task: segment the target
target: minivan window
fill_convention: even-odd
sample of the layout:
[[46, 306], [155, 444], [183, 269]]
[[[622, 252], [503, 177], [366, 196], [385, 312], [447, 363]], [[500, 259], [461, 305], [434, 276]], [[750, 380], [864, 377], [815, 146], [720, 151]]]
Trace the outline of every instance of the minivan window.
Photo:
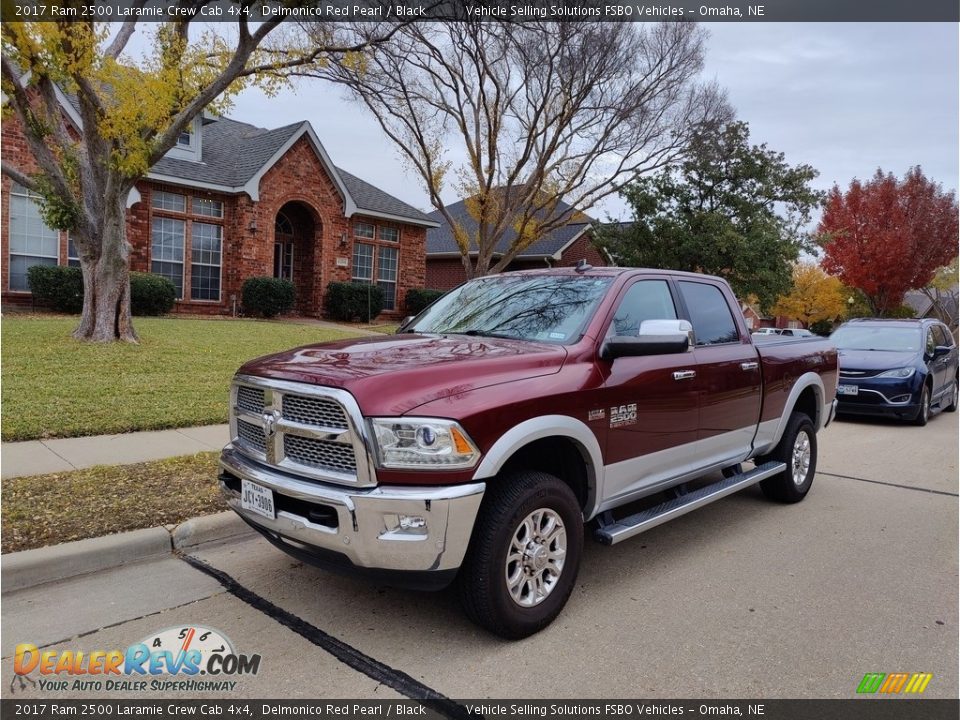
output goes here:
[[920, 351], [923, 341], [923, 336], [920, 327], [896, 326], [873, 324], [851, 324], [841, 326], [829, 337], [838, 349], [849, 350], [916, 352]]

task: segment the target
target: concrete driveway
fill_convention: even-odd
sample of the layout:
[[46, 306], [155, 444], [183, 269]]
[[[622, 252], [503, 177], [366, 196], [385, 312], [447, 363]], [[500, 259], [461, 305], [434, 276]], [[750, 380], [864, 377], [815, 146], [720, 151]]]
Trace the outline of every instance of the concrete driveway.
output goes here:
[[[577, 588], [559, 621], [537, 636], [511, 644], [488, 635], [464, 620], [453, 593], [423, 594], [374, 586], [305, 567], [256, 538], [202, 549], [194, 557], [215, 569], [216, 578], [175, 557], [4, 595], [0, 670], [3, 697], [90, 697], [81, 691], [41, 692], [37, 686], [12, 684], [12, 649], [19, 642], [84, 651], [123, 648], [163, 628], [198, 623], [222, 630], [241, 652], [262, 654], [261, 673], [241, 679], [232, 697], [394, 698], [434, 692], [451, 698], [698, 697], [851, 697], [864, 672], [933, 672], [925, 697], [958, 697], [958, 641], [958, 434], [957, 415], [940, 415], [924, 429], [868, 420], [837, 421], [820, 436], [819, 474], [807, 500], [791, 507], [769, 503], [755, 487], [609, 549], [588, 542]], [[95, 697], [136, 697], [124, 692], [96, 692]]]

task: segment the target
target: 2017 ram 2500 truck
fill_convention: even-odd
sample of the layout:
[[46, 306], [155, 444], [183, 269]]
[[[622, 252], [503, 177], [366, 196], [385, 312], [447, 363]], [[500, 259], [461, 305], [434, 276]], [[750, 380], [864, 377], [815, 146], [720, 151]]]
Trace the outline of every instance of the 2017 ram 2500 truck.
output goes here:
[[[501, 636], [519, 638], [539, 631], [558, 615], [571, 593], [580, 564], [585, 523], [593, 520], [599, 542], [610, 545], [759, 481], [765, 495], [780, 502], [798, 502], [809, 492], [816, 468], [818, 431], [832, 419], [837, 378], [837, 353], [827, 340], [773, 340], [755, 345], [727, 283], [699, 274], [631, 269], [583, 267], [505, 274], [473, 280], [448, 293], [391, 336], [347, 340], [302, 347], [249, 362], [235, 376], [231, 394], [231, 441], [222, 453], [220, 483], [231, 507], [280, 549], [316, 565], [379, 577], [389, 583], [439, 589], [456, 579], [465, 610], [473, 620]], [[687, 482], [720, 470], [724, 477], [691, 489]]]

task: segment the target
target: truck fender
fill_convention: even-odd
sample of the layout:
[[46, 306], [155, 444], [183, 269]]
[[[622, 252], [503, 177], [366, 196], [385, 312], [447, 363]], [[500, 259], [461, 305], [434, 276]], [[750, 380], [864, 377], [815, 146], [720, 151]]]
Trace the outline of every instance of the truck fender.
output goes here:
[[529, 419], [513, 427], [501, 436], [491, 447], [484, 457], [474, 474], [473, 479], [478, 480], [491, 478], [497, 475], [509, 459], [520, 449], [534, 441], [550, 437], [565, 437], [571, 439], [579, 448], [587, 465], [588, 491], [587, 508], [593, 507], [597, 496], [597, 487], [600, 481], [604, 466], [600, 446], [594, 433], [585, 423], [572, 417], [563, 415], [547, 415]]
[[809, 387], [813, 387], [816, 398], [817, 414], [811, 420], [818, 431], [822, 428], [822, 424], [829, 415], [824, 409], [824, 400], [825, 392], [822, 380], [816, 372], [807, 372], [802, 375], [794, 382], [784, 407], [784, 411], [780, 418], [760, 423], [754, 445], [755, 454], [761, 454], [775, 447], [783, 435], [790, 417], [794, 410], [802, 392]]

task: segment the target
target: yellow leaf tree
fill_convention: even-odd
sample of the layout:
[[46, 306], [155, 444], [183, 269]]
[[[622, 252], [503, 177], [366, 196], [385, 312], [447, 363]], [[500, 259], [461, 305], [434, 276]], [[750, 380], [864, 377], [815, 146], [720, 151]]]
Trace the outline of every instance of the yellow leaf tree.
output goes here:
[[[130, 39], [140, 29], [136, 18], [114, 25], [76, 20], [2, 23], [2, 85], [5, 120], [18, 123], [40, 171], [34, 174], [5, 161], [1, 172], [40, 195], [40, 210], [49, 226], [68, 231], [79, 253], [84, 283], [83, 313], [74, 337], [90, 341], [137, 340], [130, 313], [129, 252], [125, 224], [126, 199], [138, 180], [176, 144], [178, 138], [204, 109], [221, 113], [240, 90], [254, 82], [270, 93], [300, 69], [340, 62], [349, 63], [358, 50], [387, 41], [400, 25], [382, 25], [383, 29], [322, 22], [313, 23], [309, 36], [292, 23], [289, 33], [277, 30], [289, 15], [275, 14], [264, 19], [257, 1], [237, 0], [229, 5], [233, 21], [201, 25], [190, 19], [148, 24], [141, 50], [135, 56], [127, 52]], [[199, 18], [211, 0], [177, 0], [182, 17]], [[143, 8], [147, 0], [134, 0], [133, 8]], [[75, 114], [65, 107], [67, 97], [76, 109]], [[304, 4], [286, 0], [280, 6]]]
[[808, 261], [795, 264], [792, 276], [794, 284], [790, 293], [780, 296], [772, 309], [772, 313], [800, 321], [805, 326], [824, 320], [834, 320], [843, 316], [845, 309], [845, 298], [842, 284], [839, 279], [828, 275], [817, 265]]

